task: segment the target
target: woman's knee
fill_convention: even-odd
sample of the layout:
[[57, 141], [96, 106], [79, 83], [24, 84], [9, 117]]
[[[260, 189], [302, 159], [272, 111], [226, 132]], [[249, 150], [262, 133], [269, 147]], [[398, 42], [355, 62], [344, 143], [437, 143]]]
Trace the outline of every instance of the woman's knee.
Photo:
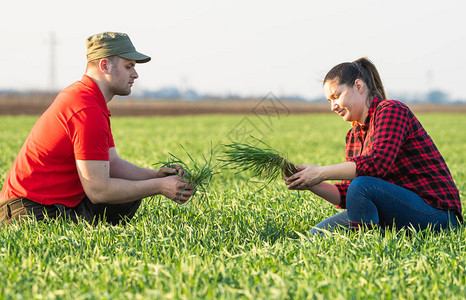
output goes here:
[[378, 223], [379, 221], [378, 209], [375, 202], [380, 192], [379, 179], [373, 177], [361, 176], [362, 177], [357, 177], [350, 183], [346, 197], [346, 207], [348, 211], [348, 219], [354, 222], [367, 222]]
[[360, 176], [352, 180], [348, 188], [347, 193], [347, 203], [356, 200], [354, 199], [367, 198], [371, 198], [374, 193], [377, 193], [377, 189], [379, 189], [377, 182], [381, 180], [375, 177], [365, 176]]
[[348, 188], [348, 191], [353, 190], [358, 190], [365, 189], [377, 180], [380, 180], [376, 178], [368, 176], [359, 176], [352, 180]]
[[362, 177], [357, 177], [351, 181], [351, 182], [348, 188], [346, 197], [347, 205], [353, 201], [360, 198], [362, 196], [364, 196], [367, 190], [368, 184], [368, 178], [370, 178], [371, 177], [360, 176]]

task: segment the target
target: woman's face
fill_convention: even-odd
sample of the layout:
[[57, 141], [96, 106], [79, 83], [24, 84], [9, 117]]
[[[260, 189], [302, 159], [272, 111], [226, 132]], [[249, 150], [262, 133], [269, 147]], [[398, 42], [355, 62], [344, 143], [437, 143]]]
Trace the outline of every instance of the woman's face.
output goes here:
[[331, 110], [341, 116], [345, 121], [352, 122], [356, 121], [363, 124], [368, 111], [367, 102], [367, 95], [364, 93], [365, 87], [363, 80], [357, 79], [353, 87], [343, 84], [337, 85], [336, 81], [327, 81], [324, 85], [324, 92], [327, 99], [331, 105]]

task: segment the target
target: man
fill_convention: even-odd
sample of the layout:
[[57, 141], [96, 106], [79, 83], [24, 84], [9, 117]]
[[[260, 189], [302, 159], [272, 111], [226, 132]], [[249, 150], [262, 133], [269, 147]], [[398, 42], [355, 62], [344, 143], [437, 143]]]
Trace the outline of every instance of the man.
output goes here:
[[158, 170], [142, 168], [134, 165], [120, 158], [116, 151], [110, 124], [110, 113], [106, 105], [116, 95], [129, 95], [134, 82], [138, 77], [135, 67], [136, 63], [145, 63], [150, 61], [150, 57], [137, 52], [128, 36], [124, 33], [104, 32], [87, 38], [87, 66], [85, 74], [80, 81], [74, 83], [62, 91], [35, 124], [6, 177], [0, 197], [0, 222], [7, 223], [24, 215], [33, 215], [40, 221], [47, 215], [54, 218], [61, 217], [69, 218], [76, 222], [79, 216], [92, 223], [96, 219], [106, 219], [109, 223], [118, 224], [121, 220], [133, 217], [143, 198], [160, 194], [182, 204], [190, 198], [194, 188], [176, 174], [185, 172], [177, 166], [170, 168], [164, 167]]

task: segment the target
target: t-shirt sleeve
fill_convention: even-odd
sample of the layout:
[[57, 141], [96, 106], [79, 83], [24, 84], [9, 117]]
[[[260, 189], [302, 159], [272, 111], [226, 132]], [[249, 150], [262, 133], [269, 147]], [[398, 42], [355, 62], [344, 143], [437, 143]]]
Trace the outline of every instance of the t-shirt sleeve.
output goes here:
[[68, 122], [69, 132], [74, 151], [75, 159], [80, 160], [109, 160], [109, 148], [114, 146], [113, 137], [111, 131], [109, 118], [98, 108], [86, 108], [73, 115]]

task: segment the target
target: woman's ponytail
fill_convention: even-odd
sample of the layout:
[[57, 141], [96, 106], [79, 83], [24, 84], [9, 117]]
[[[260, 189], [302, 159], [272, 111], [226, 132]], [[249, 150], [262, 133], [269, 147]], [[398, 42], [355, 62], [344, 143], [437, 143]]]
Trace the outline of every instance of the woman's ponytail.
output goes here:
[[376, 97], [383, 99], [386, 99], [386, 94], [379, 74], [374, 64], [367, 58], [363, 57], [351, 62], [342, 63], [332, 68], [325, 77], [323, 84], [324, 84], [328, 81], [336, 81], [337, 85], [344, 84], [349, 86], [353, 86], [356, 79], [360, 79], [365, 82], [369, 91], [370, 100]]
[[380, 76], [378, 71], [373, 63], [367, 58], [363, 57], [358, 59], [353, 62], [358, 65], [363, 69], [364, 69], [367, 75], [363, 77], [368, 77], [364, 80], [368, 86], [370, 95], [374, 97], [378, 97], [382, 99], [387, 99], [384, 87]]

